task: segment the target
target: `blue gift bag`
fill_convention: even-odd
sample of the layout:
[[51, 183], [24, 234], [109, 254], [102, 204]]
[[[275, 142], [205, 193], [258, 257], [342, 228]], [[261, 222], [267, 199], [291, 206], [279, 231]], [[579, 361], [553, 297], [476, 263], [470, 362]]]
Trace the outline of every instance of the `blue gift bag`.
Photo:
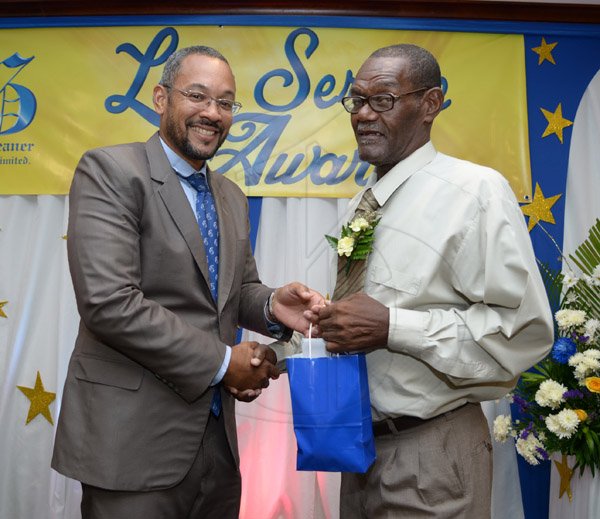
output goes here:
[[297, 470], [365, 473], [375, 459], [375, 449], [373, 435], [365, 354], [360, 354], [340, 355], [312, 358], [294, 356], [286, 359], [291, 394], [294, 429], [297, 442]]

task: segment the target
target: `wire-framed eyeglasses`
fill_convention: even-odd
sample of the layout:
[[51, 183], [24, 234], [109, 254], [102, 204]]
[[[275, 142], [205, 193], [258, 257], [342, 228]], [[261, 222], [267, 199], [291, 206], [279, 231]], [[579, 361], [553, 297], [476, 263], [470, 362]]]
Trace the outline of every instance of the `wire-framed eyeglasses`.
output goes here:
[[373, 111], [381, 113], [391, 110], [394, 106], [395, 102], [404, 97], [410, 95], [428, 90], [430, 87], [425, 87], [398, 95], [390, 93], [376, 94], [366, 97], [358, 95], [343, 97], [341, 101], [346, 111], [352, 114], [357, 114], [365, 104], [369, 105]]
[[179, 93], [190, 100], [193, 103], [198, 105], [203, 108], [208, 107], [211, 101], [214, 101], [219, 110], [226, 112], [230, 112], [234, 114], [238, 113], [242, 107], [242, 103], [233, 100], [220, 98], [214, 98], [205, 93], [198, 91], [194, 91], [182, 90], [169, 85], [163, 85], [165, 88], [173, 90]]

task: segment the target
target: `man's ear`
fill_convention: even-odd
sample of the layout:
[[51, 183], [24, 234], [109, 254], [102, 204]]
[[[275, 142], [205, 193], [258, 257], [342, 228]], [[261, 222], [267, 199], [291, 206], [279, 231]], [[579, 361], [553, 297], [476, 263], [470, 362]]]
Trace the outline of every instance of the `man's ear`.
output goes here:
[[440, 87], [434, 87], [427, 91], [424, 96], [424, 103], [426, 111], [424, 120], [428, 123], [432, 123], [435, 118], [441, 111], [444, 100], [444, 96], [442, 91]]
[[168, 95], [167, 88], [162, 85], [155, 85], [153, 92], [153, 102], [155, 111], [161, 116], [165, 111], [168, 100]]

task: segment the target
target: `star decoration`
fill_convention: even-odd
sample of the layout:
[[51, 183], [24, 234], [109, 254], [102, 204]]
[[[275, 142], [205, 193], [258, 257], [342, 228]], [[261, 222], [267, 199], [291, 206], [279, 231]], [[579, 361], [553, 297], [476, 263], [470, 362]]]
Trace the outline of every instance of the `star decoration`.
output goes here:
[[562, 108], [561, 103], [559, 103], [554, 113], [541, 108], [542, 113], [548, 122], [548, 125], [542, 136], [542, 138], [546, 137], [552, 134], [556, 134], [562, 144], [563, 142], [563, 128], [573, 125], [573, 122], [562, 117]]
[[552, 55], [552, 51], [557, 44], [557, 42], [551, 43], [546, 43], [545, 39], [546, 38], [542, 37], [541, 45], [539, 47], [535, 47], [530, 50], [532, 50], [539, 55], [538, 65], [540, 65], [546, 60], [553, 64], [556, 64]]
[[7, 316], [3, 310], [3, 307], [9, 302], [7, 301], [0, 301], [0, 317], [7, 318]]
[[53, 425], [52, 417], [50, 412], [49, 405], [55, 400], [56, 394], [54, 393], [45, 391], [39, 371], [38, 371], [34, 388], [30, 388], [22, 386], [16, 386], [31, 402], [26, 422], [28, 425], [37, 415], [42, 414], [47, 419], [49, 423]]
[[547, 198], [546, 199], [538, 183], [536, 184], [533, 201], [530, 203], [521, 207], [522, 212], [529, 217], [528, 231], [531, 232], [532, 228], [540, 221], [543, 221], [554, 224], [555, 220], [551, 211], [552, 207], [561, 196], [560, 194]]
[[566, 455], [563, 454], [561, 462], [554, 460], [556, 466], [560, 476], [559, 500], [563, 495], [566, 492], [571, 503], [572, 499], [572, 492], [570, 482], [574, 472], [575, 471], [568, 466]]

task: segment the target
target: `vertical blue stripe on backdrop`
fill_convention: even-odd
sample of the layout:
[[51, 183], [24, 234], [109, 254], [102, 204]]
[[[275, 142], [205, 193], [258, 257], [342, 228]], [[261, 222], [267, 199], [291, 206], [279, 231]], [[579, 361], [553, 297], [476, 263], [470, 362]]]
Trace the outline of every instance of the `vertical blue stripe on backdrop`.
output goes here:
[[254, 252], [256, 244], [257, 235], [259, 226], [262, 203], [263, 197], [252, 196], [247, 198], [249, 206], [250, 234], [250, 241], [253, 252]]
[[[250, 241], [253, 253], [255, 250], [257, 236], [259, 225], [263, 198], [254, 196], [252, 197], [247, 197], [249, 208], [250, 236]], [[241, 340], [243, 330], [239, 327], [237, 335], [237, 342], [238, 344]]]
[[[555, 64], [546, 60], [539, 64], [539, 55], [531, 49], [541, 46], [541, 35], [530, 36], [526, 34], [524, 39], [526, 68], [529, 135], [533, 195], [537, 182], [546, 198], [562, 194], [551, 209], [556, 223], [540, 222], [562, 249], [565, 200], [565, 193], [572, 125], [563, 129], [563, 144], [555, 133], [542, 138], [548, 123], [540, 108], [554, 113], [560, 103], [562, 107], [562, 117], [573, 122], [579, 103], [590, 81], [600, 67], [600, 28], [597, 38], [562, 34], [554, 37], [551, 33], [544, 35], [547, 44], [557, 43], [552, 52]], [[533, 467], [519, 455], [518, 460], [524, 509], [526, 519], [547, 519], [549, 512], [549, 493], [550, 471], [554, 469], [549, 461]], [[544, 232], [537, 226], [532, 229], [530, 233], [537, 259], [556, 270], [561, 270], [560, 252]]]

